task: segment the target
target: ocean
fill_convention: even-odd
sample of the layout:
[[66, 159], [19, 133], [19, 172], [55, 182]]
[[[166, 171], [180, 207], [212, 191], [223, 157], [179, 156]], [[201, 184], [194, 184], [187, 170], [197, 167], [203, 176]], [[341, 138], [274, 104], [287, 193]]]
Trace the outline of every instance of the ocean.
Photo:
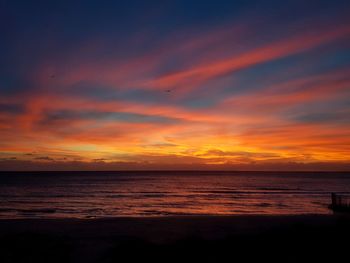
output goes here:
[[269, 215], [312, 214], [327, 214], [332, 212], [328, 209], [331, 192], [344, 193], [350, 193], [350, 173], [330, 172], [226, 172], [202, 171], [180, 172], [156, 171], [140, 172], [0, 172], [0, 218], [84, 218], [131, 217], [187, 215], [237, 215], [258, 214]]

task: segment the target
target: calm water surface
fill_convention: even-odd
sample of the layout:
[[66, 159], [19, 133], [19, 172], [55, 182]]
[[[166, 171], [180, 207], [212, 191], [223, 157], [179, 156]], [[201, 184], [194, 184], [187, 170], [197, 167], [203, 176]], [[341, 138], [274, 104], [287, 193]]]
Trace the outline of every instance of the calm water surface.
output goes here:
[[85, 218], [127, 216], [207, 215], [264, 214], [323, 214], [330, 213], [327, 207], [330, 201], [330, 192], [350, 193], [350, 174], [346, 173], [256, 172], [63, 172], [15, 173], [1, 172], [0, 177], [0, 218]]

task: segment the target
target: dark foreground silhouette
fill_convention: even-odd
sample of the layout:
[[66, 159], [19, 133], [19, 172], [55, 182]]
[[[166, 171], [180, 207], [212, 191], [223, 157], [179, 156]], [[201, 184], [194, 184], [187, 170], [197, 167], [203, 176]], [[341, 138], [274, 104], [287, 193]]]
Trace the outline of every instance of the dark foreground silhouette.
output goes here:
[[214, 262], [335, 262], [340, 261], [345, 262], [349, 261], [350, 219], [344, 216], [248, 216], [226, 217], [200, 217], [128, 218], [85, 220], [64, 219], [46, 220], [35, 219], [31, 220], [0, 220], [0, 262], [46, 262], [130, 262], [137, 261], [168, 262], [199, 261], [210, 260]]

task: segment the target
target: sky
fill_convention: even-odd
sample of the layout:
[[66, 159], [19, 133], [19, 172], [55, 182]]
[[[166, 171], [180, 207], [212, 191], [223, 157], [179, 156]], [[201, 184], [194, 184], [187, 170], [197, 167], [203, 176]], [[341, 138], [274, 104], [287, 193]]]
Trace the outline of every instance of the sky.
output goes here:
[[222, 1], [188, 1], [32, 1], [0, 0], [0, 170], [174, 170], [350, 170], [350, 3], [346, 1]]

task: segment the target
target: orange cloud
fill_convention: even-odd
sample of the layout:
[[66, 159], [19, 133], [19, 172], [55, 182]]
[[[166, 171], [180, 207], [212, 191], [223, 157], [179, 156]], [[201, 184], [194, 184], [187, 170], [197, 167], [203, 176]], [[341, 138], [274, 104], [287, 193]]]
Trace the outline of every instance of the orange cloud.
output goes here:
[[350, 32], [350, 27], [344, 27], [334, 30], [333, 28], [323, 32], [310, 32], [304, 33], [266, 45], [266, 46], [256, 48], [251, 51], [218, 61], [198, 65], [188, 69], [171, 74], [149, 81], [146, 86], [150, 88], [165, 88], [191, 86], [199, 84], [212, 78], [220, 76], [258, 64], [299, 53], [315, 47], [335, 40], [336, 39], [346, 37]]

